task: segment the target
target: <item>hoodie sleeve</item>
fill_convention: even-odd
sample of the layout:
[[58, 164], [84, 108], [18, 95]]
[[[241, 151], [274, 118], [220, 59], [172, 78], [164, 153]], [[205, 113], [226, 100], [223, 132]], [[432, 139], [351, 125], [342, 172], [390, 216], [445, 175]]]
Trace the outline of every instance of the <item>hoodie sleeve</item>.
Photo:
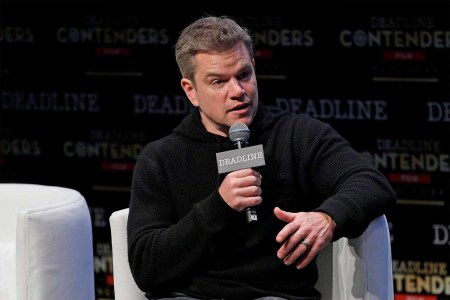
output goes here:
[[238, 215], [234, 210], [227, 206], [216, 190], [204, 199], [200, 199], [194, 206], [190, 212], [178, 220], [177, 212], [168, 185], [170, 175], [162, 168], [163, 164], [157, 154], [162, 152], [148, 146], [140, 156], [136, 164], [133, 176], [129, 216], [127, 229], [128, 235], [128, 257], [132, 274], [139, 288], [144, 291], [162, 291], [175, 288], [178, 279], [194, 271], [196, 267], [206, 263], [213, 252], [214, 246], [212, 237], [220, 233], [230, 221]]
[[375, 168], [367, 158], [353, 149], [350, 144], [329, 125], [320, 121], [313, 119], [307, 123], [304, 137], [302, 140], [304, 149], [309, 149], [306, 154], [308, 163], [307, 168], [311, 175], [311, 179], [316, 189], [326, 198], [315, 211], [321, 211], [330, 215], [335, 221], [337, 226], [333, 240], [343, 237], [353, 238], [360, 235], [374, 218], [384, 213], [395, 203], [396, 195], [390, 184], [383, 174]]

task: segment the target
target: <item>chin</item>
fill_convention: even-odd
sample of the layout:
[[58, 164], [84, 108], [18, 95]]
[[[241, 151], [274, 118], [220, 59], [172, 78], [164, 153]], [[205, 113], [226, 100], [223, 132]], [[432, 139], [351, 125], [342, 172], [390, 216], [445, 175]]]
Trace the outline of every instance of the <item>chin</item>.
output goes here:
[[233, 124], [237, 122], [243, 123], [249, 127], [253, 120], [254, 119], [250, 116], [245, 116], [247, 117], [244, 117], [236, 119], [234, 123]]
[[242, 112], [234, 111], [233, 113], [229, 115], [229, 120], [230, 126], [238, 122], [243, 123], [248, 126], [251, 124], [254, 118], [253, 113], [253, 111], [248, 111], [248, 110], [244, 112]]

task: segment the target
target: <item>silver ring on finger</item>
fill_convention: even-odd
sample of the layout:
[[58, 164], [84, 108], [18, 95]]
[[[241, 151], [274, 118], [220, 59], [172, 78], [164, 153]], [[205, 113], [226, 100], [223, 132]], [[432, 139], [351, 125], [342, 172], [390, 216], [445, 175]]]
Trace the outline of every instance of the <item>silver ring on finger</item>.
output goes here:
[[305, 246], [306, 250], [306, 252], [309, 252], [311, 250], [311, 246], [308, 244], [310, 243], [308, 243], [304, 240], [303, 240], [299, 243], [302, 244]]

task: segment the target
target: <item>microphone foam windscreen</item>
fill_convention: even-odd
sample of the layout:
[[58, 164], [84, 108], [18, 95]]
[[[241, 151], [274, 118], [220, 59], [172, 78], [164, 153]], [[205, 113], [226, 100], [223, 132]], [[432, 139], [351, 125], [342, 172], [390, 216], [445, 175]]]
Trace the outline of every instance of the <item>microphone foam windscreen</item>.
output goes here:
[[242, 141], [247, 142], [250, 136], [250, 131], [248, 127], [243, 123], [237, 122], [231, 126], [228, 133], [229, 137], [232, 142]]

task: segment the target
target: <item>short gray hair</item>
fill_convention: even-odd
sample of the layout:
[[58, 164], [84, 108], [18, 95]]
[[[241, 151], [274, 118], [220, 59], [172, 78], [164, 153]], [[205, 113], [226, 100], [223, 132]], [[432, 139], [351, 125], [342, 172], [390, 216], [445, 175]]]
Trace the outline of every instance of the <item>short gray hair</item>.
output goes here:
[[194, 75], [196, 71], [196, 66], [194, 61], [194, 57], [197, 53], [202, 52], [216, 51], [221, 52], [231, 49], [238, 43], [242, 42], [246, 47], [251, 58], [253, 58], [253, 48], [252, 39], [247, 29], [238, 25], [235, 21], [228, 17], [224, 16], [219, 17], [211, 16], [207, 16], [199, 19], [187, 26], [181, 33], [175, 46], [175, 55], [177, 64], [181, 74], [184, 78], [194, 81]]

